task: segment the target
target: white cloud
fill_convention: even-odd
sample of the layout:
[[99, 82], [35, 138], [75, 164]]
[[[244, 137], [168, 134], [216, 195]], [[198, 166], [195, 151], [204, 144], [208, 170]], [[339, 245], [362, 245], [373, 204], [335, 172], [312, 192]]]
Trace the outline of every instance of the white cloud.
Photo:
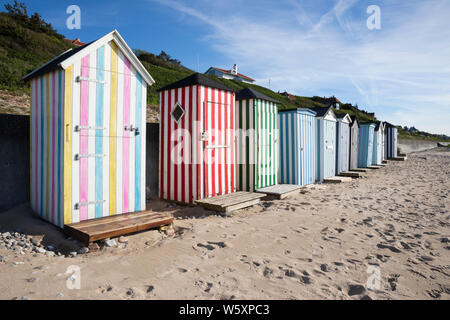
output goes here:
[[204, 38], [210, 46], [229, 59], [238, 63], [241, 70], [255, 78], [265, 86], [271, 78], [272, 89], [290, 91], [300, 95], [338, 96], [341, 100], [356, 103], [365, 109], [374, 111], [379, 118], [399, 124], [412, 126], [432, 132], [450, 134], [450, 101], [448, 93], [450, 86], [450, 21], [448, 17], [450, 2], [446, 0], [410, 1], [406, 4], [391, 0], [379, 1], [382, 14], [382, 30], [370, 32], [366, 27], [366, 7], [372, 3], [353, 0], [338, 0], [333, 3], [323, 0], [289, 0], [281, 2], [259, 1], [252, 3], [238, 0], [223, 2], [154, 0], [207, 25]]

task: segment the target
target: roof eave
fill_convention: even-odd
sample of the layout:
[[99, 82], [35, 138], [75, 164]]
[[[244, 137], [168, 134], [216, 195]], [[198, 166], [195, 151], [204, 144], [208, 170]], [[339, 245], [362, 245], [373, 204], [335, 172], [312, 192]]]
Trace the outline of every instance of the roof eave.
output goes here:
[[[96, 41], [88, 47], [90, 51], [91, 50], [100, 47], [105, 44], [112, 40], [117, 44], [120, 49], [121, 49], [125, 56], [132, 64], [141, 74], [143, 78], [148, 85], [154, 85], [155, 81], [148, 72], [126, 43], [117, 30], [114, 30], [109, 33]], [[84, 52], [87, 48], [81, 50], [72, 56], [65, 60], [60, 63], [60, 66], [64, 69], [68, 68], [76, 60], [83, 56]]]

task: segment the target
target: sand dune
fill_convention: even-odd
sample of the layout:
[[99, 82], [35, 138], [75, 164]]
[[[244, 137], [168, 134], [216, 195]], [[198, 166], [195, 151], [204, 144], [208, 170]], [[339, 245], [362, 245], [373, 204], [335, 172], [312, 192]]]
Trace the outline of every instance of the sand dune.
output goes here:
[[[30, 299], [237, 299], [450, 299], [450, 152], [428, 151], [409, 155], [407, 162], [392, 162], [385, 168], [370, 172], [366, 177], [339, 185], [312, 185], [297, 195], [281, 201], [264, 201], [260, 205], [236, 212], [232, 218], [223, 218], [203, 209], [177, 206], [158, 201], [149, 205], [154, 209], [172, 212], [175, 217], [195, 216], [196, 219], [176, 219], [176, 236], [168, 237], [155, 230], [130, 236], [126, 248], [109, 248], [73, 258], [21, 255], [0, 247], [0, 253], [6, 261], [0, 263], [0, 298], [7, 299], [26, 297]], [[45, 240], [59, 246], [69, 246], [71, 242], [62, 237], [57, 230], [43, 222], [31, 218], [28, 207], [22, 206], [0, 215], [0, 227], [10, 229], [21, 223], [23, 233], [36, 235], [47, 233]], [[72, 265], [81, 267], [81, 289], [71, 290], [66, 288], [67, 268]]]

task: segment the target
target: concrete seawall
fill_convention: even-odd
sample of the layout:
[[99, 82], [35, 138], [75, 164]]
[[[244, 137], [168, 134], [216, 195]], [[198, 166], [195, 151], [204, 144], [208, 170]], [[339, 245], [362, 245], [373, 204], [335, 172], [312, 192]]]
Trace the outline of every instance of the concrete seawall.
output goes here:
[[[428, 150], [437, 147], [438, 142], [434, 141], [419, 140], [399, 139], [398, 140], [398, 145], [399, 153], [402, 154], [407, 154], [412, 152], [416, 152]], [[440, 142], [443, 144], [450, 144], [447, 142]]]

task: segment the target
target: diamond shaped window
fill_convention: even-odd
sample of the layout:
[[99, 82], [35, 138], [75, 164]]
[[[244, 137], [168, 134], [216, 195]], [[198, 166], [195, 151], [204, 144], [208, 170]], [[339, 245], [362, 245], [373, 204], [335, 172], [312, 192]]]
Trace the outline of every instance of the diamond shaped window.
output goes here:
[[181, 104], [177, 102], [173, 109], [171, 114], [173, 118], [176, 122], [177, 123], [181, 120], [184, 115], [184, 110], [181, 105]]

